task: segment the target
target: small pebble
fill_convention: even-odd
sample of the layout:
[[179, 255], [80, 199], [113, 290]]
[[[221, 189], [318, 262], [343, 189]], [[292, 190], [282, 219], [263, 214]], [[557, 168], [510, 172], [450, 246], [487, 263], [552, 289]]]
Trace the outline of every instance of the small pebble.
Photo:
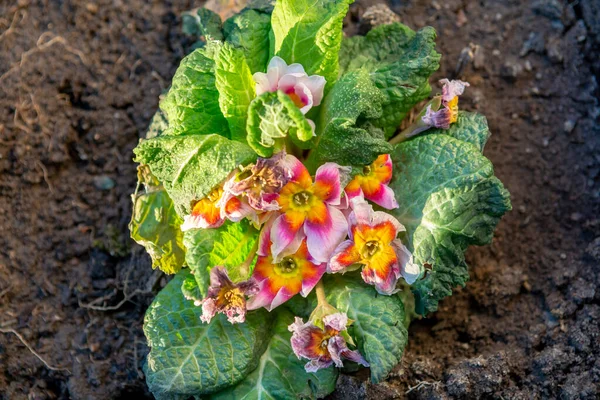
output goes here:
[[495, 48], [492, 52], [493, 55], [496, 56], [500, 56], [501, 54], [500, 50], [496, 49]]
[[560, 256], [561, 259], [565, 260], [567, 257], [568, 256], [564, 253], [561, 253]]
[[533, 69], [531, 64], [529, 60], [526, 60], [524, 66], [526, 71], [527, 70], [529, 73]]
[[572, 120], [566, 120], [564, 124], [564, 131], [567, 133], [571, 133], [573, 130], [575, 126], [576, 122]]
[[109, 177], [105, 175], [101, 176], [99, 176], [94, 178], [94, 186], [99, 190], [109, 190], [115, 187], [115, 183], [114, 180]]

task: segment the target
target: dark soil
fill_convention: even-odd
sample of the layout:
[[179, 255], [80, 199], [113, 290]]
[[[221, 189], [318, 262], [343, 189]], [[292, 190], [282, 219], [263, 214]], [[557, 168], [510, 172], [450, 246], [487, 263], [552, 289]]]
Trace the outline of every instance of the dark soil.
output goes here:
[[[0, 399], [109, 399], [149, 397], [141, 368], [147, 349], [142, 331], [143, 313], [165, 278], [151, 270], [148, 256], [128, 238], [131, 193], [136, 179], [132, 151], [157, 107], [158, 95], [167, 87], [175, 68], [192, 43], [180, 35], [180, 12], [202, 5], [191, 1], [75, 1], [22, 0], [0, 3], [0, 344]], [[436, 77], [459, 77], [473, 84], [461, 101], [462, 108], [486, 114], [493, 134], [485, 152], [512, 194], [514, 210], [500, 222], [493, 245], [468, 250], [472, 281], [440, 304], [440, 311], [412, 325], [404, 359], [384, 384], [370, 385], [358, 377], [343, 377], [334, 398], [391, 398], [597, 399], [600, 395], [600, 136], [597, 78], [600, 72], [600, 6], [596, 0], [480, 1], [390, 1], [401, 20], [415, 29], [430, 24], [438, 30], [442, 67]], [[354, 5], [347, 26], [348, 33], [364, 30], [363, 11], [377, 1], [361, 1]], [[479, 47], [472, 60], [465, 56], [470, 43]], [[44, 364], [24, 342], [48, 364]]]

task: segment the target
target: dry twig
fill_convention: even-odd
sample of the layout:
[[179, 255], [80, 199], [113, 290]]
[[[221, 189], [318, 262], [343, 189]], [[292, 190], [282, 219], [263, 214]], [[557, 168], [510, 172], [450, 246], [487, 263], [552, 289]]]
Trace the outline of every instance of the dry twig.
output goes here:
[[11, 333], [17, 336], [21, 343], [26, 346], [29, 351], [35, 356], [49, 369], [55, 371], [66, 371], [70, 374], [71, 373], [69, 369], [61, 367], [55, 367], [50, 365], [41, 355], [37, 353], [25, 339], [15, 330], [11, 328], [5, 329], [7, 328], [0, 328], [0, 333]]

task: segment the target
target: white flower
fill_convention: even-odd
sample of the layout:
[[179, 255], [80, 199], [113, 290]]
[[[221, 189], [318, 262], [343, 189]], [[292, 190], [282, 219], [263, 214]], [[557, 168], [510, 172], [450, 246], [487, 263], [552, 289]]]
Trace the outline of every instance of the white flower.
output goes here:
[[267, 73], [258, 72], [253, 75], [256, 84], [256, 94], [260, 95], [266, 92], [272, 92], [281, 91], [287, 94], [299, 108], [304, 115], [314, 106], [318, 106], [322, 102], [324, 88], [326, 81], [324, 77], [317, 75], [308, 76], [302, 65], [295, 63], [288, 66], [282, 58], [275, 56], [271, 60], [267, 68]]

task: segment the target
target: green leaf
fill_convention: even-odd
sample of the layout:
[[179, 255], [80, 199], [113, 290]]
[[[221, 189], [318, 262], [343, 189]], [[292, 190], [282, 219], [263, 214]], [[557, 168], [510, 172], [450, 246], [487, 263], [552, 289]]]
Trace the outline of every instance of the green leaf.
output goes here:
[[342, 27], [343, 20], [348, 10], [350, 0], [319, 0], [315, 1], [301, 0], [281, 0], [276, 2], [271, 21], [272, 25], [274, 54], [284, 59], [289, 64], [299, 62], [310, 76], [314, 74], [323, 76], [327, 82], [327, 88], [331, 87], [338, 77], [338, 55], [343, 36]]
[[192, 229], [184, 232], [183, 242], [186, 249], [186, 253], [185, 260], [195, 280], [202, 298], [206, 296], [208, 288], [210, 284], [210, 270], [212, 267], [210, 264], [210, 254], [214, 246], [214, 242], [219, 239], [221, 227], [217, 229]]
[[328, 302], [342, 312], [346, 313], [353, 322], [348, 331], [357, 343], [358, 349], [370, 365], [372, 382], [377, 383], [383, 380], [400, 361], [407, 342], [407, 330], [404, 324], [405, 313], [403, 305], [397, 296], [387, 296], [378, 294], [372, 286], [367, 285], [359, 278], [348, 275], [329, 275], [325, 285]]
[[181, 291], [182, 284], [189, 274], [188, 270], [182, 270], [156, 297], [146, 312], [144, 323], [144, 330], [150, 350], [147, 360], [146, 379], [150, 390], [157, 399], [174, 398], [185, 398], [205, 394], [210, 394], [241, 381], [245, 376], [257, 367], [260, 356], [264, 351], [270, 339], [272, 326], [270, 314], [264, 311], [251, 312], [247, 315], [246, 322], [242, 324], [230, 324], [222, 314], [215, 317], [210, 324], [200, 322], [201, 308], [194, 306], [192, 301], [186, 300]]
[[247, 138], [248, 143], [255, 151], [259, 155], [263, 157], [270, 157], [276, 144], [283, 147], [285, 138], [289, 137], [295, 145], [301, 148], [309, 148], [313, 133], [311, 126], [300, 110], [287, 95], [279, 91], [272, 93], [264, 93], [253, 100], [248, 111]]
[[365, 69], [369, 71], [372, 80], [385, 96], [382, 115], [372, 120], [374, 125], [384, 130], [387, 137], [392, 135], [410, 110], [420, 101], [426, 98], [432, 92], [428, 82], [430, 75], [439, 68], [440, 55], [435, 50], [435, 42], [436, 34], [434, 28], [426, 27], [416, 32], [399, 22], [387, 25], [381, 25], [373, 29], [365, 36], [355, 36], [344, 40], [340, 52], [340, 67], [343, 72]]
[[183, 59], [173, 78], [172, 85], [164, 100], [160, 103], [160, 107], [166, 115], [169, 123], [168, 135], [193, 134], [218, 134], [226, 137], [230, 136], [227, 121], [224, 117], [219, 106], [219, 93], [215, 84], [215, 74], [214, 49], [209, 46], [194, 51]]
[[185, 34], [193, 36], [204, 36], [205, 40], [223, 40], [222, 24], [220, 16], [214, 12], [206, 8], [200, 8], [182, 14], [182, 30]]
[[190, 213], [191, 202], [203, 198], [214, 188], [218, 185], [236, 168], [240, 165], [246, 165], [256, 160], [256, 155], [247, 145], [229, 140], [219, 135], [182, 135], [178, 136], [162, 136], [155, 138], [141, 141], [134, 151], [136, 155], [136, 162], [149, 165], [152, 172], [163, 184], [169, 195], [175, 203], [176, 209], [181, 216]]
[[430, 129], [424, 132], [423, 135], [445, 134], [474, 145], [482, 152], [487, 141], [491, 135], [488, 125], [486, 117], [481, 114], [472, 112], [459, 111], [457, 122], [453, 124], [451, 124], [449, 129]]
[[270, 43], [269, 42], [269, 34], [271, 27], [271, 19], [270, 14], [258, 11], [254, 9], [247, 9], [233, 16], [226, 21], [223, 26], [226, 41], [243, 50], [245, 58], [252, 73], [264, 71], [269, 60]]
[[252, 226], [247, 220], [236, 223], [229, 223], [223, 226], [219, 230], [219, 238], [214, 241], [214, 245], [209, 257], [209, 264], [211, 268], [218, 265], [225, 266], [232, 281], [237, 282], [245, 280], [249, 278], [253, 269], [259, 231]]
[[381, 116], [384, 97], [371, 81], [368, 74], [365, 70], [358, 70], [347, 74], [338, 80], [324, 100], [320, 113], [317, 125], [317, 138], [307, 161], [310, 169], [314, 170], [320, 165], [328, 161], [335, 162], [341, 165], [362, 166], [372, 163], [378, 155], [391, 152], [392, 146], [386, 141], [382, 131], [365, 122], [366, 119], [375, 119]]
[[492, 164], [480, 153], [480, 149], [472, 144], [447, 135], [425, 135], [397, 145], [392, 153], [394, 173], [390, 186], [395, 192], [399, 208], [390, 212], [407, 228], [410, 248], [417, 264], [432, 266], [425, 278], [415, 283], [412, 289], [415, 296], [417, 313], [425, 314], [436, 310], [438, 302], [444, 297], [451, 294], [453, 287], [464, 285], [468, 277], [467, 267], [463, 253], [470, 244], [482, 245], [491, 241], [494, 229], [501, 216], [511, 208], [508, 193], [499, 180], [494, 177]]
[[149, 188], [149, 190], [132, 195], [133, 206], [132, 217], [129, 226], [132, 239], [144, 247], [152, 259], [152, 268], [158, 268], [166, 274], [173, 274], [179, 271], [184, 264], [185, 256], [185, 250], [183, 244], [183, 234], [180, 229], [182, 220], [175, 211], [173, 202], [162, 188]]
[[146, 138], [151, 138], [162, 135], [168, 130], [168, 122], [166, 116], [163, 111], [159, 109], [154, 115], [148, 127], [146, 134]]
[[260, 359], [259, 366], [241, 382], [237, 386], [229, 388], [210, 397], [213, 400], [278, 400], [314, 398], [322, 398], [334, 391], [338, 372], [333, 366], [317, 373], [307, 373], [304, 369], [307, 360], [299, 360], [294, 354], [290, 344], [291, 334], [286, 327], [294, 322], [294, 316], [288, 311], [283, 308], [277, 312], [277, 318], [273, 335], [265, 352]]
[[231, 139], [245, 143], [246, 141], [246, 123], [249, 104], [255, 98], [255, 83], [245, 58], [243, 51], [228, 43], [223, 43], [216, 55], [215, 60], [216, 66], [215, 70], [216, 82], [216, 87], [219, 92], [219, 100], [220, 108], [229, 125], [229, 129], [231, 134]]
[[187, 300], [191, 300], [198, 301], [203, 299], [206, 293], [201, 293], [199, 285], [195, 278], [195, 276], [189, 273], [185, 278], [182, 284], [181, 289], [184, 296]]

